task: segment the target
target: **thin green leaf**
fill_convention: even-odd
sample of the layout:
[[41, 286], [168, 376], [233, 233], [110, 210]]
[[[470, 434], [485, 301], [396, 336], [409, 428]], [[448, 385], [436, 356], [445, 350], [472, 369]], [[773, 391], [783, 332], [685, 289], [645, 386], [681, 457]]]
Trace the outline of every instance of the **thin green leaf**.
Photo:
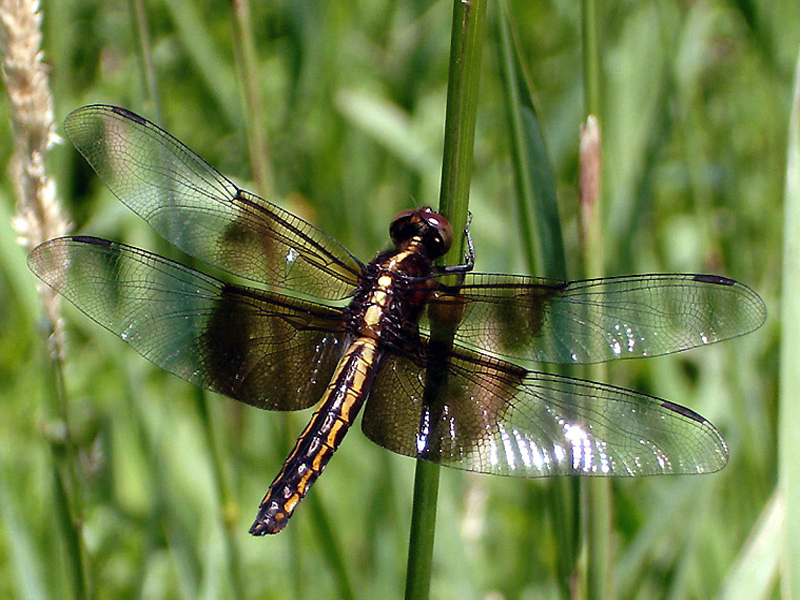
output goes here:
[[781, 321], [780, 408], [779, 421], [781, 425], [779, 433], [779, 483], [786, 509], [785, 522], [783, 530], [782, 589], [785, 598], [800, 598], [800, 472], [797, 467], [797, 458], [800, 454], [800, 428], [796, 427], [800, 419], [800, 370], [795, 362], [800, 354], [800, 251], [800, 54], [796, 69], [786, 168], [786, 184], [784, 202], [784, 234]]

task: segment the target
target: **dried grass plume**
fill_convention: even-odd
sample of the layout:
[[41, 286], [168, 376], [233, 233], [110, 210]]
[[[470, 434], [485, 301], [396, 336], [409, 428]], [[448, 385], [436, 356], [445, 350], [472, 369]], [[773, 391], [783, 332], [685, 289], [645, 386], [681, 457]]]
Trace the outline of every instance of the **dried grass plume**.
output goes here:
[[[49, 86], [48, 70], [43, 62], [41, 24], [41, 15], [37, 0], [0, 0], [0, 52], [2, 56], [2, 74], [9, 100], [14, 142], [14, 154], [8, 167], [15, 190], [17, 201], [13, 225], [20, 237], [20, 242], [28, 251], [43, 241], [67, 233], [67, 224], [57, 203], [53, 182], [47, 177], [45, 160], [47, 151], [55, 138], [53, 118], [53, 104]], [[49, 288], [40, 290], [47, 314], [57, 335], [59, 331], [57, 298]]]

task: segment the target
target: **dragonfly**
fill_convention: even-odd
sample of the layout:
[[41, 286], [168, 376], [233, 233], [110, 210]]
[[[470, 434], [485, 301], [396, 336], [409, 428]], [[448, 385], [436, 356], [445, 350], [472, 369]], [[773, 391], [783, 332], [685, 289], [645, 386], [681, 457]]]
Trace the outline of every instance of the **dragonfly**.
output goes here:
[[260, 535], [280, 532], [339, 446], [363, 405], [362, 431], [375, 444], [399, 454], [473, 472], [530, 478], [565, 475], [624, 477], [715, 472], [725, 466], [729, 453], [720, 432], [704, 417], [676, 403], [615, 386], [536, 370], [538, 364], [574, 365], [665, 355], [753, 332], [766, 320], [765, 304], [750, 287], [723, 276], [695, 274], [648, 274], [576, 281], [555, 281], [517, 275], [473, 273], [471, 252], [463, 264], [445, 268], [434, 264], [452, 246], [453, 230], [446, 218], [427, 207], [401, 211], [390, 224], [391, 248], [365, 264], [333, 238], [301, 218], [237, 186], [173, 136], [141, 116], [116, 106], [92, 105], [76, 109], [64, 121], [67, 136], [117, 198], [181, 251], [222, 271], [220, 279], [142, 249], [96, 237], [74, 235], [46, 241], [31, 252], [27, 263], [35, 275], [151, 362], [185, 380], [257, 408], [292, 412], [319, 404], [263, 499], [249, 533]]

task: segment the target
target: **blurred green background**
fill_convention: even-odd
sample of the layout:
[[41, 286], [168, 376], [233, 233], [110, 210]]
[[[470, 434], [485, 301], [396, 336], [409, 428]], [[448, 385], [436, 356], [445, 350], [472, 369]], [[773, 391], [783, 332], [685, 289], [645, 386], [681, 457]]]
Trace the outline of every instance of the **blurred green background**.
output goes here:
[[[749, 337], [675, 356], [611, 365], [607, 380], [689, 406], [714, 422], [730, 444], [731, 462], [723, 472], [708, 476], [614, 481], [613, 576], [618, 598], [648, 598], [778, 597], [777, 587], [746, 576], [752, 588], [736, 582], [751, 569], [773, 572], [777, 549], [752, 552], [757, 522], [769, 507], [777, 479], [779, 305], [787, 134], [800, 27], [800, 6], [796, 2], [626, 0], [600, 3], [595, 24], [600, 36], [604, 186], [603, 232], [607, 275], [662, 271], [719, 273], [747, 283], [764, 297], [771, 315], [765, 327]], [[263, 540], [246, 534], [258, 503], [308, 415], [280, 416], [214, 397], [208, 406], [231, 502], [222, 507], [198, 393], [189, 385], [158, 370], [70, 306], [64, 306], [69, 341], [65, 378], [77, 443], [91, 581], [99, 598], [235, 598], [238, 584], [248, 598], [336, 598], [338, 574], [311, 516], [322, 506], [335, 527], [347, 575], [359, 598], [398, 598], [403, 589], [414, 462], [371, 445], [355, 427], [335, 458], [284, 534]], [[263, 111], [258, 122], [248, 122], [243, 107], [230, 4], [208, 0], [153, 0], [146, 5], [163, 127], [243, 186], [309, 219], [366, 260], [386, 246], [388, 221], [397, 210], [438, 201], [452, 2], [406, 0], [335, 2], [276, 0], [254, 4], [248, 25], [255, 34], [255, 83]], [[33, 278], [9, 222], [14, 203], [12, 185], [0, 180], [0, 554], [0, 598], [62, 598], [69, 589], [62, 540], [55, 524], [50, 457], [43, 430], [50, 421], [43, 327]], [[443, 470], [431, 591], [434, 598], [557, 598], [556, 564], [560, 539], [547, 502], [549, 482], [484, 477]], [[154, 119], [157, 107], [146, 85], [131, 5], [121, 2], [44, 0], [42, 4], [45, 60], [49, 63], [57, 122], [77, 106], [95, 102], [118, 104]], [[527, 65], [556, 182], [570, 274], [578, 277], [578, 133], [583, 116], [581, 15], [578, 2], [509, 0], [509, 14]], [[470, 210], [479, 271], [520, 273], [526, 270], [514, 197], [507, 118], [497, 54], [497, 3], [492, 3], [482, 73]], [[52, 148], [50, 169], [75, 230], [163, 251], [154, 233], [114, 199], [67, 143]], [[246, 139], [257, 129], [268, 139], [267, 176], [255, 182]], [[0, 103], [0, 164], [7, 164], [12, 150], [7, 102]], [[237, 557], [225, 540], [231, 530]]]

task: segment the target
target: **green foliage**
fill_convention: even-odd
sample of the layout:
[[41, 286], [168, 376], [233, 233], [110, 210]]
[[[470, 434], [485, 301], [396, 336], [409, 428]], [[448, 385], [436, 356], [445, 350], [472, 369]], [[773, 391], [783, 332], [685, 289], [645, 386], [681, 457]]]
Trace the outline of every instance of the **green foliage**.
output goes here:
[[[616, 598], [712, 598], [741, 579], [742, 557], [756, 571], [772, 573], [779, 553], [753, 553], [751, 539], [774, 539], [756, 525], [763, 512], [768, 523], [777, 481], [779, 309], [782, 238], [800, 233], [783, 230], [782, 195], [800, 9], [794, 2], [735, 3], [630, 0], [597, 5], [604, 185], [603, 234], [607, 273], [714, 272], [745, 282], [764, 296], [772, 316], [765, 327], [749, 337], [685, 354], [610, 366], [609, 381], [688, 405], [716, 423], [730, 444], [731, 464], [718, 475], [613, 482], [613, 569]], [[164, 127], [215, 166], [253, 189], [248, 127], [264, 131], [272, 183], [265, 195], [333, 234], [364, 260], [387, 245], [388, 220], [399, 209], [438, 202], [452, 3], [400, 1], [313, 2], [278, 0], [253, 4], [247, 26], [255, 38], [255, 80], [261, 103], [260, 122], [245, 122], [229, 2], [163, 0], [146, 3], [157, 97], [149, 95], [130, 6], [115, 2], [43, 0], [45, 44], [59, 122], [72, 108], [94, 102], [118, 104], [155, 119], [159, 107]], [[354, 430], [305, 502], [284, 534], [266, 539], [247, 535], [255, 509], [307, 416], [261, 412], [220, 397], [201, 403], [192, 387], [156, 369], [70, 306], [63, 306], [69, 329], [66, 383], [74, 441], [78, 446], [90, 580], [99, 598], [237, 598], [328, 598], [338, 597], [349, 581], [358, 598], [398, 598], [403, 592], [414, 461], [384, 452]], [[5, 178], [0, 184], [0, 514], [0, 598], [61, 598], [70, 588], [55, 513], [48, 448], [47, 370], [35, 284], [9, 225], [14, 190]], [[560, 533], [554, 529], [548, 482], [474, 476], [442, 469], [431, 595], [435, 598], [557, 598], [563, 583], [556, 580]], [[578, 133], [583, 118], [581, 24], [578, 3], [510, 0], [508, 13], [526, 66], [557, 189], [569, 273], [578, 274]], [[489, 35], [483, 57], [470, 208], [478, 271], [523, 272], [527, 264], [517, 210], [505, 91], [497, 36]], [[75, 230], [161, 250], [151, 231], [121, 207], [67, 144], [53, 149], [50, 162], [60, 197], [75, 221]], [[0, 163], [7, 164], [12, 145], [4, 103], [0, 108]], [[317, 509], [334, 529], [336, 550], [320, 537]], [[764, 596], [734, 590], [740, 597], [778, 597], [768, 576]], [[490, 23], [501, 3], [489, 3]]]

